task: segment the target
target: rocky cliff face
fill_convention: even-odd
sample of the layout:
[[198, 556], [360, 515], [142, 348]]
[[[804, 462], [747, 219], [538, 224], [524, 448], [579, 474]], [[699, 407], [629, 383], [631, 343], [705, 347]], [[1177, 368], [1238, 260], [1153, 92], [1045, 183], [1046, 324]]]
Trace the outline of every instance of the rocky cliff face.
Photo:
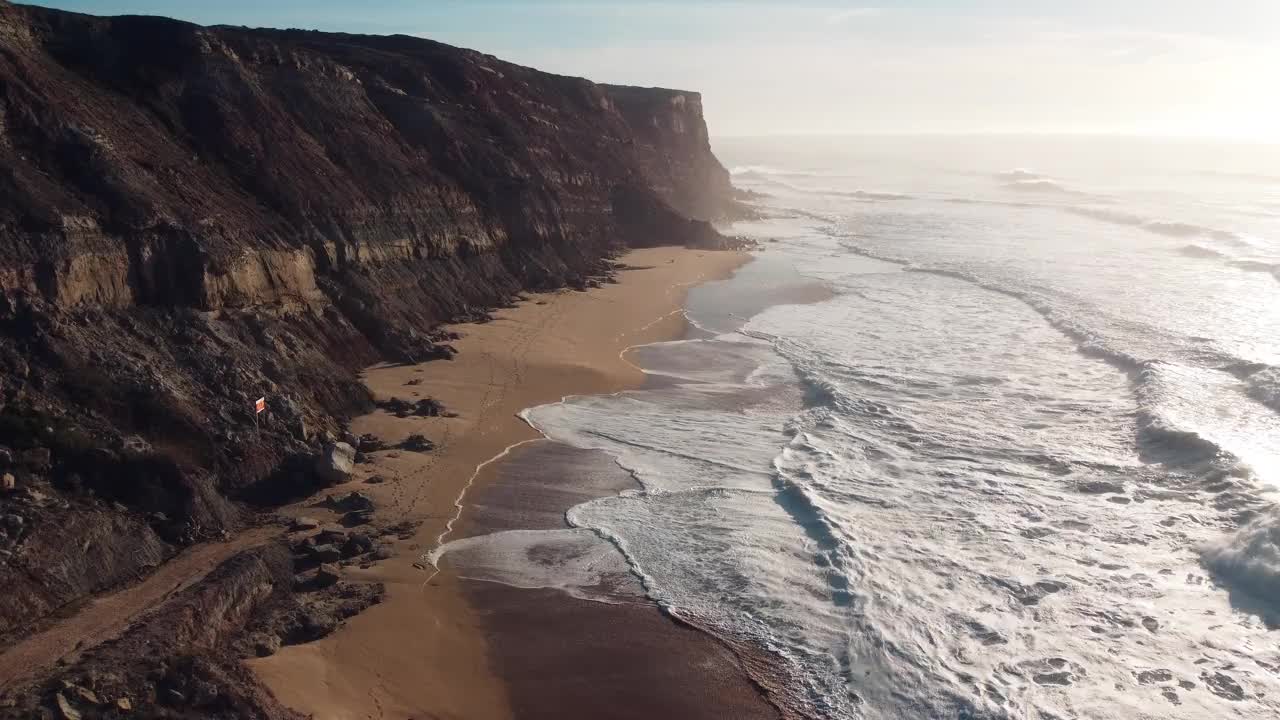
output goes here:
[[[607, 258], [627, 244], [725, 244], [707, 222], [735, 212], [727, 173], [711, 153], [697, 93], [598, 85], [514, 65], [483, 54], [419, 39], [198, 26], [160, 18], [100, 18], [0, 3], [0, 474], [10, 475], [0, 493], [0, 639], [19, 637], [68, 603], [147, 573], [185, 544], [236, 529], [246, 519], [246, 501], [280, 500], [307, 482], [284, 469], [371, 402], [354, 373], [379, 359], [420, 360], [451, 355], [437, 323], [475, 316], [526, 289], [583, 284], [608, 270]], [[269, 409], [255, 426], [252, 400], [266, 395]]]
[[311, 304], [325, 300], [320, 277], [430, 260], [493, 258], [514, 282], [554, 282], [584, 271], [618, 235], [611, 200], [620, 188], [658, 195], [687, 218], [713, 219], [730, 209], [728, 176], [711, 153], [697, 94], [599, 85], [519, 67], [481, 54], [418, 39], [200, 27], [158, 18], [97, 18], [0, 4], [0, 184], [0, 236], [5, 290], [26, 290], [62, 307], [168, 305], [212, 310], [261, 304]]

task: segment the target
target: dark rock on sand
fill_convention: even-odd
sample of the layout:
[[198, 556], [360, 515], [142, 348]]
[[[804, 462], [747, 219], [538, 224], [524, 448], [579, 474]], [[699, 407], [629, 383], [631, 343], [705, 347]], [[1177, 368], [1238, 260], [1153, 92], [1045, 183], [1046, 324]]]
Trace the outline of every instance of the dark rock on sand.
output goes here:
[[[336, 565], [325, 563], [319, 566], [316, 571], [314, 577], [314, 582], [317, 587], [321, 588], [328, 587], [337, 583], [341, 579], [340, 571]], [[334, 558], [335, 561], [340, 558]]]
[[440, 402], [432, 398], [428, 398], [412, 401], [399, 398], [392, 398], [379, 404], [381, 408], [401, 418], [413, 416], [424, 417], [456, 417], [456, 415], [448, 412]]
[[323, 544], [311, 548], [310, 555], [313, 560], [320, 563], [330, 563], [339, 561], [342, 557], [341, 549], [337, 546], [332, 544]]
[[349, 558], [364, 554], [372, 551], [374, 546], [372, 539], [369, 536], [362, 533], [353, 533], [343, 545], [341, 549], [343, 558]]
[[343, 527], [335, 525], [329, 525], [322, 529], [314, 538], [317, 544], [340, 544], [346, 541], [349, 533]]
[[374, 501], [369, 496], [362, 492], [358, 491], [353, 491], [342, 497], [337, 499], [331, 499], [331, 504], [334, 509], [345, 511], [370, 511], [375, 508]]
[[371, 522], [373, 518], [373, 510], [357, 510], [346, 513], [341, 520], [341, 524], [345, 527], [354, 527], [367, 524]]
[[383, 441], [373, 434], [365, 434], [360, 436], [357, 447], [358, 451], [364, 453], [370, 453], [385, 449], [387, 446]]
[[399, 444], [399, 448], [415, 452], [428, 452], [434, 449], [435, 445], [431, 440], [420, 434], [412, 434]]

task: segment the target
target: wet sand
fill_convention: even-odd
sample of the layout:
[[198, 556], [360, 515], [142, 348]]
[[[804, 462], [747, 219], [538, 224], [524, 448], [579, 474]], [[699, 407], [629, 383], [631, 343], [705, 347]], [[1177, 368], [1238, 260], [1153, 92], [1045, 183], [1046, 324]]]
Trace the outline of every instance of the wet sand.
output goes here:
[[[619, 681], [649, 664], [665, 665], [666, 682], [679, 683], [669, 694], [695, 706], [712, 701], [696, 694], [737, 672], [726, 693], [753, 695], [730, 654], [708, 637], [673, 624], [651, 606], [629, 618], [603, 617], [557, 593], [538, 602], [491, 593], [479, 593], [447, 572], [436, 574], [419, 559], [449, 534], [462, 507], [498, 476], [509, 447], [513, 455], [539, 436], [516, 416], [520, 410], [570, 395], [613, 392], [641, 385], [645, 375], [620, 356], [630, 346], [681, 337], [687, 327], [680, 310], [689, 286], [728, 275], [748, 259], [744, 254], [659, 248], [634, 251], [621, 260], [634, 268], [618, 274], [620, 282], [588, 291], [533, 295], [517, 307], [496, 312], [492, 322], [454, 328], [463, 334], [456, 359], [415, 366], [378, 366], [367, 371], [365, 380], [380, 399], [435, 397], [458, 418], [399, 418], [380, 411], [352, 422], [355, 434], [372, 433], [392, 444], [419, 432], [439, 445], [434, 452], [382, 451], [360, 467], [351, 484], [328, 492], [357, 488], [374, 496], [380, 525], [405, 519], [422, 523], [413, 535], [395, 546], [395, 557], [368, 569], [344, 569], [347, 580], [385, 583], [388, 600], [358, 616], [333, 635], [315, 643], [291, 647], [248, 664], [285, 704], [317, 718], [498, 718], [538, 716], [527, 701], [527, 685], [503, 670], [518, 666], [519, 652], [543, 651], [559, 638], [562, 675], [593, 673], [563, 679], [588, 685], [610, 675]], [[613, 709], [560, 707], [556, 717], [617, 716]], [[716, 717], [756, 717], [734, 705]], [[615, 638], [615, 628], [625, 620], [633, 631]], [[543, 616], [520, 615], [526, 604]], [[365, 481], [376, 474], [386, 481], [374, 485]], [[505, 603], [519, 612], [496, 613]], [[581, 691], [565, 699], [586, 702]], [[761, 702], [752, 695], [741, 707]], [[307, 514], [307, 502], [292, 511]], [[549, 628], [520, 627], [544, 622]], [[659, 695], [651, 685], [642, 694]]]
[[[493, 666], [506, 687], [511, 708], [517, 718], [676, 718], [695, 720], [778, 718], [778, 714], [756, 689], [732, 652], [713, 637], [673, 621], [643, 596], [643, 588], [631, 577], [631, 587], [616, 595], [622, 601], [611, 604], [574, 598], [557, 589], [526, 589], [490, 582], [462, 579], [463, 592], [480, 619], [489, 644]], [[474, 494], [456, 534], [461, 538], [514, 529], [565, 529], [564, 510], [585, 501], [637, 487], [635, 481], [606, 454], [544, 440], [523, 446], [495, 470], [494, 477]]]

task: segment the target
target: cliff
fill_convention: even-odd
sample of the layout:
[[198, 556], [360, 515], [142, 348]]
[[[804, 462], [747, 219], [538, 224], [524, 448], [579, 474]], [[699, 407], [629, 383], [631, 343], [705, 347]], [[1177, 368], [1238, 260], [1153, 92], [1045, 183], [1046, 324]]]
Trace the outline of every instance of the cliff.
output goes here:
[[4, 289], [35, 293], [60, 306], [174, 305], [204, 309], [324, 301], [318, 277], [421, 260], [485, 257], [502, 263], [485, 267], [519, 283], [564, 281], [606, 250], [619, 229], [610, 207], [618, 191], [656, 194], [689, 219], [714, 219], [730, 209], [728, 175], [711, 154], [699, 96], [693, 93], [608, 86], [542, 73], [488, 56], [415, 38], [335, 35], [309, 32], [206, 28], [158, 18], [99, 18], [0, 4], [0, 184], [0, 233]]
[[[195, 26], [153, 17], [99, 18], [0, 2], [0, 473], [8, 474], [0, 505], [0, 643], [22, 637], [73, 602], [147, 574], [185, 545], [240, 529], [264, 505], [304, 493], [313, 480], [293, 471], [352, 415], [371, 408], [356, 372], [378, 360], [416, 361], [452, 355], [441, 322], [477, 317], [523, 290], [585, 285], [610, 271], [609, 258], [627, 245], [680, 244], [720, 247], [729, 243], [708, 223], [736, 212], [728, 175], [712, 153], [696, 93], [602, 85], [541, 72], [424, 39]], [[269, 406], [256, 425], [252, 401], [265, 394]]]

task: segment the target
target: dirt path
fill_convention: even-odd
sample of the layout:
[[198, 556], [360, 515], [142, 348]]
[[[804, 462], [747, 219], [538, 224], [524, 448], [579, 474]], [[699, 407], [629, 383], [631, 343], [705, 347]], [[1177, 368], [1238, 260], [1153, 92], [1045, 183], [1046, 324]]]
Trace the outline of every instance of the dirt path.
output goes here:
[[93, 598], [74, 615], [57, 621], [50, 627], [0, 652], [0, 688], [9, 688], [37, 676], [64, 658], [70, 663], [80, 653], [120, 636], [129, 626], [182, 590], [194, 584], [231, 556], [261, 544], [280, 533], [280, 528], [264, 527], [243, 532], [226, 542], [205, 543], [189, 548], [161, 566], [149, 577], [130, 587]]

